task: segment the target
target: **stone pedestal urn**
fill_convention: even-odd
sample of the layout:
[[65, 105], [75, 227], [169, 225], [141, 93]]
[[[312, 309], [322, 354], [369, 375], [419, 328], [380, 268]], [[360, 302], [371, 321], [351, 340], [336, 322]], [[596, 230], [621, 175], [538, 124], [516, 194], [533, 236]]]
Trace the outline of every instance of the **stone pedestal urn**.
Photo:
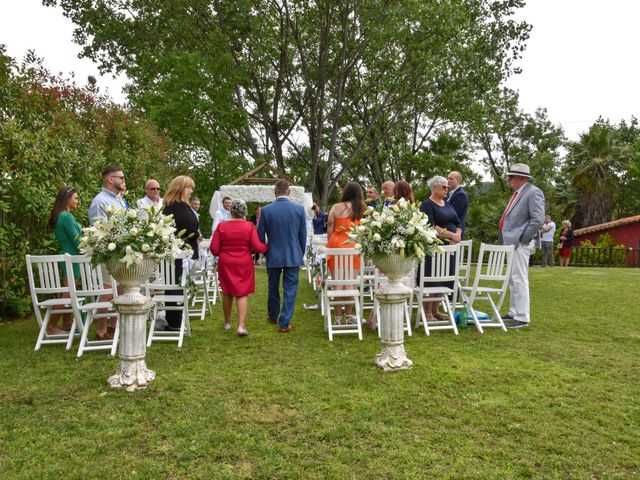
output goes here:
[[153, 273], [157, 264], [154, 259], [144, 259], [140, 265], [133, 264], [128, 267], [122, 262], [112, 262], [106, 264], [108, 270], [124, 289], [123, 294], [114, 299], [114, 305], [119, 314], [119, 354], [120, 360], [115, 374], [109, 377], [108, 382], [109, 386], [115, 388], [124, 388], [128, 391], [132, 391], [138, 388], [145, 388], [155, 377], [155, 372], [147, 368], [145, 360], [146, 352], [146, 328], [148, 316], [152, 303], [150, 298], [142, 295], [140, 291], [141, 284], [147, 280]]
[[377, 268], [389, 278], [388, 287], [378, 288], [375, 293], [380, 305], [380, 315], [381, 351], [374, 359], [374, 363], [385, 372], [392, 372], [411, 369], [414, 363], [407, 357], [403, 344], [404, 332], [404, 309], [405, 303], [412, 293], [410, 289], [401, 283], [402, 278], [410, 271], [416, 260], [412, 258], [406, 258], [399, 255], [375, 256], [373, 261]]

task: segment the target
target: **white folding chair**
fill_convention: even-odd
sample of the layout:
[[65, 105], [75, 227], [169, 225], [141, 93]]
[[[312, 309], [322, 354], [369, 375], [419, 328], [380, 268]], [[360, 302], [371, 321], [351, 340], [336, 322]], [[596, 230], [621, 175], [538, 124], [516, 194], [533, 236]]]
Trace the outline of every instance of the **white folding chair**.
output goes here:
[[218, 297], [222, 296], [218, 275], [218, 259], [208, 252], [206, 267], [206, 277], [207, 281], [206, 286], [208, 291], [208, 295], [209, 301], [211, 305], [216, 305]]
[[464, 286], [469, 286], [469, 282], [471, 274], [472, 260], [472, 240], [463, 240], [458, 245], [460, 252], [458, 257], [459, 261], [458, 272], [458, 289], [456, 298], [454, 308], [461, 307], [463, 303], [461, 289]]
[[366, 320], [364, 313], [365, 310], [374, 310], [376, 305], [374, 292], [376, 287], [376, 278], [378, 274], [377, 268], [375, 266], [370, 260], [366, 260], [363, 269], [363, 274], [362, 278], [363, 282], [363, 294], [361, 298], [361, 302], [360, 309], [363, 315], [363, 324]]
[[204, 320], [207, 310], [212, 314], [212, 306], [209, 296], [210, 288], [208, 279], [207, 262], [208, 258], [206, 254], [205, 255], [201, 255], [193, 272], [193, 280], [195, 287], [195, 289], [191, 297], [191, 307], [188, 314], [192, 317], [199, 317], [201, 321]]
[[[364, 264], [364, 260], [359, 250], [352, 248], [327, 248], [324, 252], [326, 258], [333, 257], [334, 267], [334, 272], [327, 272], [325, 279], [322, 298], [324, 306], [325, 331], [328, 332], [329, 340], [332, 341], [334, 335], [355, 333], [362, 341], [362, 329], [361, 300], [363, 293], [363, 284], [362, 280]], [[332, 317], [332, 307], [349, 305], [353, 305], [355, 312], [356, 319], [354, 324], [349, 324], [345, 318], [343, 323], [336, 323]], [[354, 268], [354, 260], [357, 256], [361, 259], [359, 268]], [[334, 286], [348, 286], [352, 288], [344, 290], [334, 290]]]
[[[175, 269], [175, 265], [173, 260], [161, 260], [158, 266], [154, 280], [147, 283], [147, 290], [151, 297], [153, 304], [153, 308], [150, 327], [148, 337], [147, 346], [150, 347], [153, 341], [177, 341], [179, 349], [182, 345], [185, 334], [191, 336], [191, 331], [189, 319], [189, 296], [187, 286], [182, 286], [180, 277], [176, 276]], [[182, 314], [180, 327], [177, 331], [155, 330], [156, 322], [158, 315], [158, 310], [171, 311], [180, 311]], [[178, 291], [178, 293], [166, 293], [170, 291]], [[166, 305], [169, 303], [174, 303], [177, 305]]]
[[[467, 302], [468, 310], [472, 316], [472, 321], [481, 334], [484, 327], [499, 327], [507, 331], [499, 311], [505, 298], [512, 267], [514, 251], [513, 245], [506, 246], [498, 245], [490, 245], [482, 243], [480, 250], [474, 281], [471, 287], [463, 286], [461, 290], [463, 301]], [[488, 320], [479, 320], [476, 311], [476, 303], [480, 299], [488, 302], [492, 311], [492, 317]], [[497, 296], [497, 303], [492, 297]]]
[[[84, 351], [109, 350], [112, 357], [116, 353], [119, 335], [119, 321], [117, 321], [113, 340], [88, 340], [90, 326], [95, 319], [113, 317], [118, 317], [111, 300], [100, 300], [100, 297], [109, 296], [113, 299], [117, 296], [116, 282], [110, 277], [111, 287], [105, 287], [101, 269], [92, 267], [90, 262], [90, 258], [82, 255], [76, 257], [65, 253], [66, 272], [69, 279], [69, 289], [74, 319], [72, 334], [77, 330], [81, 334], [77, 357], [83, 356]], [[74, 275], [74, 265], [78, 266], [80, 273], [79, 278]]]
[[[459, 249], [457, 245], [448, 245], [440, 247], [442, 252], [434, 251], [431, 257], [431, 268], [430, 275], [426, 274], [423, 261], [419, 266], [419, 282], [413, 290], [412, 302], [415, 297], [417, 308], [415, 324], [416, 329], [422, 323], [426, 336], [433, 330], [453, 330], [457, 336], [458, 331], [450, 298], [455, 301], [458, 287], [458, 257]], [[443, 302], [448, 319], [427, 322], [422, 302]], [[451, 282], [453, 288], [433, 284]], [[450, 267], [453, 262], [455, 267]]]
[[66, 350], [70, 349], [73, 338], [72, 332], [58, 335], [47, 334], [47, 327], [52, 314], [72, 313], [70, 297], [60, 297], [65, 293], [69, 294], [69, 287], [64, 285], [64, 279], [60, 271], [60, 266], [64, 264], [65, 259], [64, 255], [26, 255], [26, 259], [28, 278], [35, 315], [39, 325], [39, 333], [35, 348], [36, 352], [43, 344], [66, 344]]

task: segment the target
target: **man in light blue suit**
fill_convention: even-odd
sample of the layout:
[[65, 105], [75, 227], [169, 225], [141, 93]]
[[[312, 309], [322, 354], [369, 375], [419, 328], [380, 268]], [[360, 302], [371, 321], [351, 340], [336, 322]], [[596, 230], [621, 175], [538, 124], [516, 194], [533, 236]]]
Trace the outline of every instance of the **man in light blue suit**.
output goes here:
[[530, 304], [528, 274], [529, 257], [535, 251], [535, 244], [534, 237], [538, 232], [543, 222], [545, 214], [544, 205], [545, 199], [542, 191], [529, 182], [531, 178], [529, 165], [519, 163], [514, 163], [507, 175], [511, 186], [514, 191], [513, 195], [506, 208], [499, 223], [499, 242], [504, 245], [513, 245], [515, 249], [513, 259], [511, 275], [509, 279], [510, 297], [510, 309], [508, 314], [502, 317], [507, 328], [518, 328], [527, 327], [530, 322]]
[[[268, 275], [268, 320], [272, 323], [279, 323], [279, 332], [284, 333], [291, 331], [290, 323], [294, 312], [298, 283], [299, 269], [304, 263], [303, 259], [307, 237], [306, 218], [304, 208], [294, 203], [288, 198], [290, 191], [289, 183], [285, 180], [281, 179], [275, 183], [275, 201], [261, 210], [261, 215], [258, 227], [258, 234], [261, 241], [268, 243], [268, 250], [266, 256], [266, 264]], [[280, 301], [280, 280], [283, 276], [283, 302], [281, 308]]]

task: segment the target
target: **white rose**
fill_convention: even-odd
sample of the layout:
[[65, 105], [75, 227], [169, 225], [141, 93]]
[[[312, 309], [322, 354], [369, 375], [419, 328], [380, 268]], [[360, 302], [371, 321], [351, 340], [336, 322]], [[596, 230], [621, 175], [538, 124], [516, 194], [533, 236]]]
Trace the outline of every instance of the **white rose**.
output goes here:
[[137, 217], [137, 211], [134, 209], [130, 209], [129, 211], [128, 209], [127, 216], [131, 219], [133, 219]]
[[150, 245], [149, 245], [145, 243], [145, 244], [142, 245], [141, 249], [143, 252], [147, 252], [151, 250], [151, 249]]
[[116, 249], [116, 244], [112, 242], [108, 244], [108, 247], [107, 247], [109, 251], [112, 251]]
[[137, 236], [140, 232], [139, 228], [133, 227], [130, 232], [133, 236]]
[[373, 235], [373, 239], [376, 241], [381, 241], [381, 237], [379, 233], [376, 233]]

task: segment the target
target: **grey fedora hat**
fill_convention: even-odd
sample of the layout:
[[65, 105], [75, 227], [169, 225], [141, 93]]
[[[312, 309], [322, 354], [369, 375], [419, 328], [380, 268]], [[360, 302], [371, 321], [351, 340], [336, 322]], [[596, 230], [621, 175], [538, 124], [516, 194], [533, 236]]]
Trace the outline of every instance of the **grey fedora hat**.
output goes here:
[[530, 168], [527, 164], [521, 163], [516, 163], [511, 166], [509, 172], [505, 175], [510, 176], [520, 176], [530, 178], [534, 178], [530, 174]]

